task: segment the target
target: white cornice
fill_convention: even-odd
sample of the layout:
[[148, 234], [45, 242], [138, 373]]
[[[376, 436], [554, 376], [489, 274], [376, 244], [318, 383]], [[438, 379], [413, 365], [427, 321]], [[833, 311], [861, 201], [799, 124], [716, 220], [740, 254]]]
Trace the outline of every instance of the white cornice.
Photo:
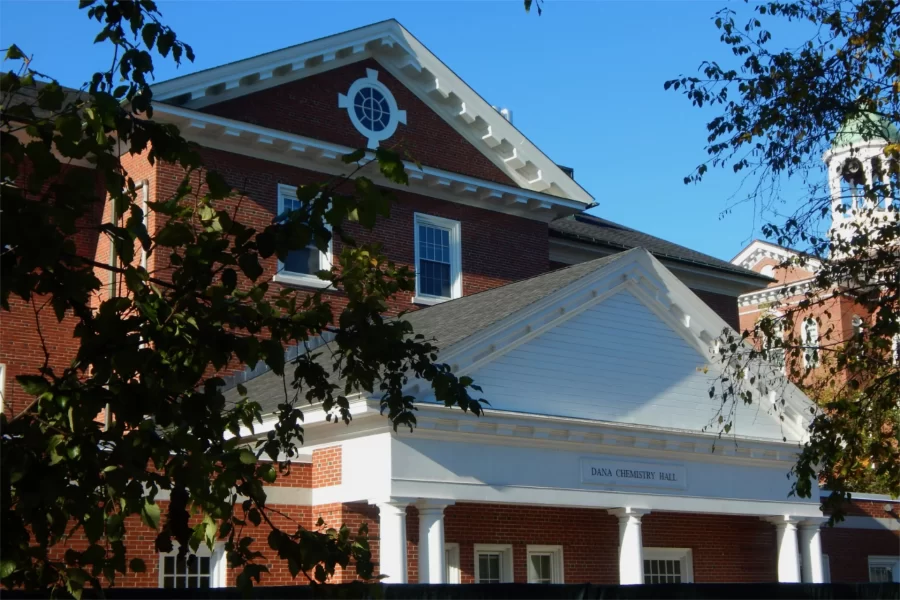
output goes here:
[[[759, 240], [754, 240], [729, 262], [744, 268], [750, 269], [764, 259], [769, 258], [782, 262], [793, 260], [801, 257], [802, 253], [785, 248]], [[807, 257], [806, 260], [809, 266], [813, 269], [817, 269], [822, 265], [819, 261], [811, 257]]]
[[594, 203], [591, 196], [403, 27], [395, 21], [390, 20], [157, 84], [153, 86], [154, 96], [161, 101], [180, 102], [187, 108], [197, 108], [306, 77], [368, 58], [374, 58], [520, 186], [524, 189], [572, 200], [583, 208]]
[[[154, 120], [176, 124], [185, 138], [204, 146], [334, 175], [351, 175], [357, 166], [344, 164], [341, 157], [354, 151], [352, 148], [187, 109], [160, 104], [154, 104]], [[449, 201], [548, 222], [553, 219], [584, 210], [583, 203], [551, 195], [527, 190], [417, 164], [408, 161], [404, 163], [409, 179], [409, 186], [401, 186], [388, 181], [373, 169], [365, 173], [378, 184]], [[370, 160], [375, 156], [369, 151], [365, 160]]]
[[551, 449], [574, 450], [659, 458], [660, 454], [698, 461], [755, 464], [787, 464], [795, 462], [799, 449], [796, 443], [751, 438], [719, 439], [716, 434], [670, 429], [623, 423], [601, 422], [578, 418], [520, 413], [487, 409], [482, 417], [475, 417], [459, 410], [432, 404], [418, 404], [416, 431], [411, 433], [397, 432], [400, 437], [411, 436], [424, 438], [531, 447], [539, 446]]
[[740, 296], [738, 300], [738, 306], [743, 307], [768, 303], [777, 302], [792, 297], [805, 294], [813, 288], [813, 278], [809, 278], [745, 294]]

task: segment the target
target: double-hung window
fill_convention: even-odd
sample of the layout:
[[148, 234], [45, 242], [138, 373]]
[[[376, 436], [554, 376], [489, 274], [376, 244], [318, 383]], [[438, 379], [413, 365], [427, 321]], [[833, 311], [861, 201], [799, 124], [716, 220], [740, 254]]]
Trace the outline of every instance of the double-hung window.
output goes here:
[[527, 571], [529, 583], [550, 584], [564, 583], [563, 570], [563, 550], [561, 546], [545, 546], [529, 545], [527, 549]]
[[[278, 271], [275, 277], [275, 281], [282, 283], [318, 288], [328, 287], [331, 282], [317, 278], [316, 273], [321, 270], [331, 269], [332, 257], [331, 241], [326, 252], [322, 252], [316, 246], [313, 240], [304, 248], [291, 251], [283, 262], [279, 260], [278, 265]], [[278, 212], [279, 216], [300, 208], [300, 202], [297, 197], [297, 187], [280, 184], [278, 188]]]
[[512, 556], [512, 545], [483, 544], [476, 544], [474, 548], [475, 560], [475, 583], [509, 583], [513, 581]]
[[414, 219], [415, 268], [417, 276], [416, 296], [413, 301], [422, 304], [433, 304], [460, 297], [462, 293], [460, 222], [452, 220], [416, 213]]
[[689, 583], [693, 582], [691, 549], [683, 548], [643, 548], [643, 555], [644, 584], [671, 583]]
[[184, 557], [179, 557], [177, 545], [171, 552], [160, 554], [159, 583], [160, 587], [180, 589], [187, 588], [217, 588], [226, 586], [226, 575], [224, 545], [218, 544], [212, 552], [207, 546], [201, 544], [196, 554], [189, 552]]

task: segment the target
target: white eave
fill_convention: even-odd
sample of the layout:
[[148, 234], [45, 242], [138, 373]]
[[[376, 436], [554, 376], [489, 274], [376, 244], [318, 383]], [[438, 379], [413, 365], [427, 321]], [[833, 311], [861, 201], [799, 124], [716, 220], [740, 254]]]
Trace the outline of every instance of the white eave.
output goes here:
[[595, 203], [591, 196], [403, 27], [392, 19], [157, 84], [152, 87], [156, 100], [196, 110], [231, 98], [259, 91], [372, 57], [440, 116], [524, 190], [567, 199], [584, 208]]
[[[185, 138], [203, 146], [334, 175], [349, 175], [356, 170], [356, 165], [346, 165], [341, 156], [354, 152], [353, 148], [187, 109], [163, 104], [154, 104], [154, 120], [177, 125]], [[484, 180], [413, 163], [404, 162], [409, 179], [408, 187], [395, 184], [381, 177], [374, 166], [361, 172], [380, 185], [409, 191], [436, 198], [547, 222], [583, 210], [584, 206], [580, 202]], [[373, 159], [373, 154], [368, 152], [367, 160]]]

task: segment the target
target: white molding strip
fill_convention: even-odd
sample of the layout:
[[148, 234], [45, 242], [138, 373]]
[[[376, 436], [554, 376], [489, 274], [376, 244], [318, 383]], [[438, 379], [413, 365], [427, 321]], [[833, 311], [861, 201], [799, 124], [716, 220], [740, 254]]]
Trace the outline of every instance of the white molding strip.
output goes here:
[[[181, 128], [184, 136], [200, 145], [335, 175], [350, 175], [355, 169], [355, 165], [345, 165], [340, 157], [355, 151], [349, 147], [173, 106], [154, 104], [154, 117], [157, 121], [175, 124]], [[374, 170], [365, 174], [379, 184], [453, 202], [477, 206], [499, 212], [545, 221], [579, 212], [585, 208], [582, 202], [479, 179], [406, 161], [404, 165], [409, 177], [409, 187], [390, 183]], [[374, 154], [368, 151], [365, 160], [373, 160]], [[443, 192], [437, 188], [450, 188]]]

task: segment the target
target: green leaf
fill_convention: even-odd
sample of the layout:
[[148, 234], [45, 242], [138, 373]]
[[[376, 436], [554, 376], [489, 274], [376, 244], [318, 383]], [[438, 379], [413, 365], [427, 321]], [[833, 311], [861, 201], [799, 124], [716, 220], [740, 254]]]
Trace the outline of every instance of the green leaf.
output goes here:
[[15, 44], [11, 44], [7, 50], [5, 57], [5, 60], [16, 60], [21, 59], [25, 57], [25, 55], [19, 47]]
[[4, 579], [10, 576], [16, 569], [16, 562], [13, 560], [4, 560], [0, 562], [0, 579]]
[[255, 454], [251, 451], [247, 449], [241, 449], [239, 455], [239, 459], [241, 463], [246, 464], [254, 464], [257, 462], [257, 458]]
[[160, 506], [148, 500], [145, 500], [144, 505], [141, 511], [141, 519], [144, 524], [153, 529], [158, 529], [160, 517]]
[[358, 162], [364, 158], [366, 153], [365, 149], [358, 149], [350, 153], [341, 156], [342, 161], [347, 164]]
[[34, 396], [38, 396], [46, 392], [50, 389], [50, 384], [43, 377], [34, 375], [20, 375], [15, 377], [23, 389], [28, 395]]

